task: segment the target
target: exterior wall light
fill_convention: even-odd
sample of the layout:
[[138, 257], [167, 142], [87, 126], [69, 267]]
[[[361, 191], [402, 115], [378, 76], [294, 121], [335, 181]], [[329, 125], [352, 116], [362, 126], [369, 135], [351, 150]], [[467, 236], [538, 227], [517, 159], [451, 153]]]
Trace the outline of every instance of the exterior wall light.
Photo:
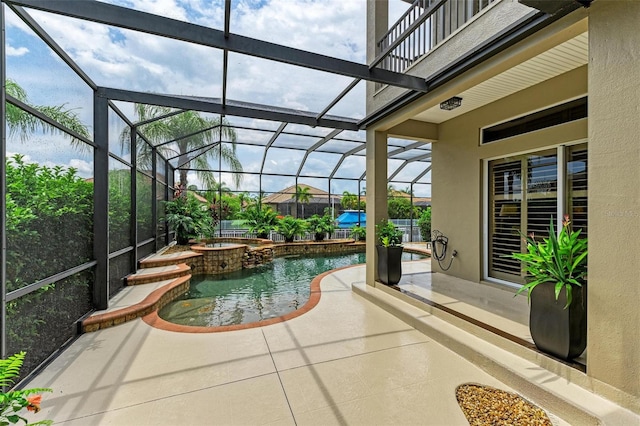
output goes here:
[[462, 101], [462, 97], [460, 97], [455, 96], [451, 98], [446, 100], [441, 103], [440, 104], [440, 108], [443, 110], [452, 110], [461, 106]]

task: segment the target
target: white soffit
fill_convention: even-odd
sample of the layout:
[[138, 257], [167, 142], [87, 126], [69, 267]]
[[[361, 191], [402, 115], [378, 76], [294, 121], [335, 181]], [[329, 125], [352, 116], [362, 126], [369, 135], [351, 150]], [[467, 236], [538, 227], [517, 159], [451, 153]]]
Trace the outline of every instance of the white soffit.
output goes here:
[[582, 66], [588, 63], [588, 33], [586, 32], [485, 81], [464, 92], [456, 95], [463, 98], [462, 106], [451, 111], [441, 110], [437, 105], [416, 115], [413, 119], [435, 123], [441, 123], [527, 88]]

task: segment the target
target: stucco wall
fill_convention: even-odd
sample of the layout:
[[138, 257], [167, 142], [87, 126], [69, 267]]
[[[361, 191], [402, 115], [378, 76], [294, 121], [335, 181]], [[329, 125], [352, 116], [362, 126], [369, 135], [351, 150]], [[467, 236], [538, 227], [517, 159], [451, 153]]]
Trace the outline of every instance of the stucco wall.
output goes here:
[[640, 411], [640, 168], [640, 109], [640, 30], [640, 1], [595, 1], [590, 9], [589, 28], [590, 61], [589, 66], [589, 227], [590, 231], [588, 293], [588, 329], [589, 351], [587, 368], [590, 375], [628, 393], [636, 411]]
[[[482, 259], [483, 197], [484, 192], [482, 174], [483, 159], [505, 156], [513, 153], [542, 148], [587, 138], [587, 124], [585, 119], [480, 146], [479, 142], [480, 128], [553, 105], [566, 100], [586, 95], [587, 89], [587, 67], [582, 67], [493, 103], [440, 125], [440, 141], [433, 144], [432, 193], [432, 229], [440, 230], [449, 238], [450, 250], [458, 250], [458, 255], [448, 273], [464, 279], [477, 282], [482, 279]], [[439, 269], [436, 262], [432, 262], [435, 270]]]

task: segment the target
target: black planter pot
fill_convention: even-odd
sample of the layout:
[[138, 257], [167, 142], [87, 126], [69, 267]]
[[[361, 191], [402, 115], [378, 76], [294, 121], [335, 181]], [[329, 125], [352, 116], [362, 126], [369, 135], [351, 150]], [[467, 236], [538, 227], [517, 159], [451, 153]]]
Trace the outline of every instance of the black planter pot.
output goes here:
[[400, 281], [402, 274], [402, 265], [401, 261], [403, 249], [401, 246], [388, 247], [376, 245], [378, 260], [378, 277], [381, 282], [388, 285], [395, 285]]
[[176, 236], [176, 244], [179, 245], [188, 245], [189, 241], [189, 237], [187, 236]]
[[586, 311], [587, 305], [586, 290], [585, 286], [573, 288], [571, 305], [565, 309], [566, 301], [566, 289], [561, 290], [558, 300], [555, 299], [555, 284], [550, 282], [537, 285], [530, 294], [530, 332], [536, 346], [541, 350], [562, 359], [568, 360], [579, 356], [586, 347], [587, 325]]
[[325, 239], [326, 233], [315, 233], [315, 241], [320, 242], [318, 241], [323, 241]]

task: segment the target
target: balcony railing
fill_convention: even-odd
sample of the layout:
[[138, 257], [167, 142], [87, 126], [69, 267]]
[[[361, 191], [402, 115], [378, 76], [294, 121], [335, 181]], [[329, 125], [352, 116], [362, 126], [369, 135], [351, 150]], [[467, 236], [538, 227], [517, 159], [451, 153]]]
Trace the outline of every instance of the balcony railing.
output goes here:
[[403, 72], [473, 17], [493, 3], [499, 0], [416, 0], [402, 16], [377, 43], [377, 55], [370, 67], [376, 66], [394, 72]]

